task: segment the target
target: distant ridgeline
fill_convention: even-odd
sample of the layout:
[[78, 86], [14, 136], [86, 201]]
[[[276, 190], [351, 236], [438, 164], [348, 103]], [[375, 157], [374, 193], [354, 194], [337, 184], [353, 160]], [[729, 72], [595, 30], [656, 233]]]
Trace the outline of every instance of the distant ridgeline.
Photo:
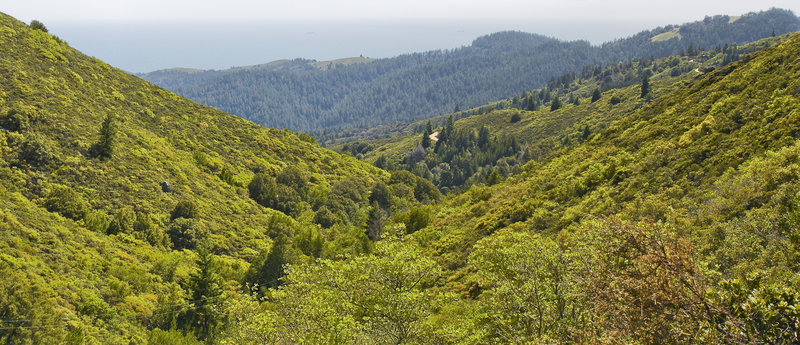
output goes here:
[[322, 63], [306, 60], [280, 61], [263, 65], [217, 71], [173, 69], [152, 72], [139, 76], [191, 99], [243, 117], [265, 126], [305, 131], [323, 141], [337, 136], [342, 130], [413, 121], [451, 112], [457, 107], [468, 108], [544, 86], [550, 79], [592, 64], [618, 62], [629, 58], [669, 56], [726, 45], [737, 45], [767, 37], [800, 30], [800, 20], [788, 10], [771, 9], [738, 17], [721, 16], [707, 17], [701, 21], [675, 26], [662, 27], [596, 46], [584, 41], [566, 42], [538, 35], [518, 32], [502, 32], [478, 38], [469, 46], [453, 50], [418, 53], [378, 60], [358, 59]]
[[[785, 40], [787, 35], [764, 39], [741, 46], [724, 46], [705, 51], [693, 50], [682, 55], [658, 59], [642, 58], [604, 65], [586, 66], [578, 73], [568, 73], [550, 80], [544, 88], [521, 93], [517, 96], [457, 112], [403, 125], [378, 127], [364, 131], [350, 131], [353, 136], [340, 138], [345, 141], [332, 147], [341, 152], [346, 152], [357, 158], [371, 162], [380, 168], [390, 170], [406, 170], [431, 181], [444, 192], [463, 191], [476, 184], [486, 183], [492, 185], [504, 178], [519, 172], [525, 163], [542, 159], [551, 153], [581, 143], [611, 119], [619, 119], [632, 110], [626, 101], [637, 99], [646, 102], [690, 82], [706, 73], [738, 60], [742, 57]], [[621, 90], [636, 86], [639, 90], [639, 97], [624, 94]]]

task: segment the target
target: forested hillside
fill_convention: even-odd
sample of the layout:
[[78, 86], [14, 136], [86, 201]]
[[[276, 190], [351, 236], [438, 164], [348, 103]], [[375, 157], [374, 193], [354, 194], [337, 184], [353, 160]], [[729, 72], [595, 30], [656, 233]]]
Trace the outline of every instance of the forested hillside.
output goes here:
[[[0, 273], [0, 342], [6, 344], [179, 344], [185, 333], [204, 340], [217, 330], [215, 313], [221, 308], [224, 294], [245, 286], [271, 286], [281, 274], [283, 264], [369, 252], [381, 233], [367, 230], [368, 221], [391, 225], [422, 204], [436, 201], [441, 195], [429, 182], [410, 175], [401, 180], [370, 165], [319, 147], [310, 136], [262, 127], [245, 120], [190, 101], [72, 49], [39, 23], [29, 26], [0, 13], [0, 151]], [[389, 194], [398, 188], [405, 194]]]
[[[621, 63], [584, 67], [581, 73], [569, 73], [551, 80], [545, 88], [522, 93], [514, 97], [458, 112], [400, 126], [388, 126], [363, 132], [358, 135], [380, 137], [372, 140], [356, 140], [335, 146], [336, 150], [370, 162], [383, 169], [392, 170], [406, 170], [430, 180], [444, 192], [462, 191], [475, 184], [486, 183], [492, 184], [519, 171], [528, 161], [541, 159], [553, 152], [582, 142], [606, 123], [623, 117], [641, 103], [623, 101], [631, 99], [651, 100], [676, 89], [708, 72], [733, 62], [748, 54], [778, 43], [786, 39], [788, 34], [764, 39], [741, 46], [728, 46], [684, 56], [676, 56], [654, 60], [650, 59], [629, 60]], [[624, 92], [620, 90], [630, 86], [638, 86], [639, 94]]]
[[[662, 93], [660, 83], [654, 83], [653, 98], [643, 97], [639, 84], [602, 93], [594, 111], [585, 113], [575, 106], [556, 109], [553, 115], [579, 111], [574, 116], [594, 124], [585, 139], [562, 147], [526, 164], [519, 174], [492, 186], [475, 186], [433, 208], [431, 225], [378, 244], [373, 254], [342, 262], [325, 261], [289, 267], [285, 284], [262, 299], [242, 299], [235, 304], [233, 325], [227, 332], [228, 339], [267, 339], [278, 342], [316, 343], [330, 339], [344, 343], [388, 343], [425, 344], [614, 343], [649, 344], [676, 343], [790, 344], [800, 341], [797, 330], [800, 323], [799, 210], [800, 183], [800, 35], [714, 71], [685, 76], [672, 91]], [[610, 104], [614, 95], [621, 101]]]
[[[0, 342], [7, 344], [592, 344], [796, 344], [800, 340], [800, 35], [767, 39], [753, 45], [660, 60], [643, 59], [604, 66], [592, 78], [557, 78], [549, 92], [528, 91], [505, 102], [510, 108], [421, 128], [431, 134], [425, 154], [445, 155], [462, 140], [485, 154], [517, 145], [534, 155], [514, 173], [443, 196], [431, 182], [407, 171], [389, 172], [318, 146], [310, 136], [260, 126], [206, 106], [199, 105], [75, 51], [35, 21], [30, 26], [0, 14], [0, 273]], [[484, 130], [469, 121], [498, 122]]]
[[583, 41], [565, 42], [537, 35], [518, 32], [502, 32], [478, 38], [470, 46], [448, 51], [434, 51], [376, 60], [369, 63], [344, 65], [322, 68], [304, 60], [285, 61], [263, 68], [249, 68], [218, 71], [172, 70], [152, 72], [141, 76], [196, 101], [216, 107], [266, 126], [305, 131], [324, 141], [345, 129], [413, 121], [451, 112], [457, 107], [468, 108], [544, 86], [550, 79], [568, 72], [576, 72], [586, 65], [616, 62], [630, 58], [658, 58], [683, 52], [692, 54], [727, 44], [736, 45], [800, 29], [800, 20], [789, 11], [774, 9], [738, 17], [720, 16], [710, 17], [698, 22], [659, 28], [595, 47]]

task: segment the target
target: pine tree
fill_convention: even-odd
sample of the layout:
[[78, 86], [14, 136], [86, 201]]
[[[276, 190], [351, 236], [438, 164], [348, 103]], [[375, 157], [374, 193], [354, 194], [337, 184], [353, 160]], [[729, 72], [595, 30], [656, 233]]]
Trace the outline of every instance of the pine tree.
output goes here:
[[595, 102], [601, 98], [601, 93], [599, 89], [594, 89], [593, 93], [592, 91], [591, 101], [592, 103]]
[[427, 149], [427, 148], [431, 146], [431, 140], [430, 136], [432, 135], [432, 125], [430, 121], [428, 121], [422, 137], [421, 139], [421, 143], [422, 147]]
[[552, 99], [551, 106], [550, 110], [553, 111], [560, 109], [562, 107], [562, 103], [558, 96], [553, 96]]
[[104, 120], [99, 133], [100, 137], [99, 141], [92, 146], [91, 150], [94, 155], [95, 156], [101, 159], [109, 159], [113, 153], [115, 147], [116, 125], [112, 115], [107, 115]]
[[192, 330], [199, 339], [207, 340], [212, 338], [221, 325], [222, 321], [219, 313], [215, 310], [220, 303], [220, 299], [223, 294], [223, 281], [219, 273], [219, 268], [214, 255], [206, 248], [201, 246], [197, 253], [196, 266], [197, 264], [197, 271], [191, 275], [189, 283], [191, 291], [191, 305], [184, 316], [184, 325], [188, 330]]
[[650, 77], [646, 76], [642, 79], [641, 90], [641, 98], [645, 98], [649, 95], [650, 91], [649, 78]]

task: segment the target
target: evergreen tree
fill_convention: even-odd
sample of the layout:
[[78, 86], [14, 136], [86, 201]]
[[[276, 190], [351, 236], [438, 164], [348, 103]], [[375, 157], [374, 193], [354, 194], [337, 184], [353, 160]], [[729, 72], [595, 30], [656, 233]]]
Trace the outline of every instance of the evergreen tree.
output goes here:
[[213, 254], [205, 246], [201, 246], [197, 253], [197, 257], [196, 261], [197, 271], [191, 275], [189, 283], [191, 294], [191, 299], [190, 306], [183, 318], [185, 329], [190, 330], [200, 339], [209, 342], [219, 329], [222, 324], [222, 320], [220, 315], [216, 310], [221, 302], [220, 300], [223, 295], [223, 280], [219, 273], [219, 267]]
[[648, 76], [644, 76], [642, 80], [641, 89], [641, 98], [645, 98], [649, 95], [650, 91], [649, 78]]
[[257, 285], [261, 288], [274, 288], [280, 286], [285, 273], [284, 269], [285, 265], [293, 262], [295, 255], [293, 246], [288, 237], [283, 234], [279, 234], [275, 239], [272, 246], [267, 254], [262, 253], [259, 260], [251, 266], [250, 270], [247, 275], [246, 282]]
[[562, 103], [558, 96], [553, 96], [552, 99], [550, 110], [553, 111], [560, 109], [562, 107]]
[[422, 147], [427, 149], [427, 148], [431, 146], [431, 141], [430, 137], [432, 134], [432, 125], [430, 121], [427, 122], [427, 123], [421, 139], [421, 143]]
[[107, 115], [104, 120], [100, 132], [100, 138], [98, 142], [94, 144], [90, 150], [95, 157], [102, 159], [109, 159], [113, 153], [115, 147], [116, 125], [112, 116], [111, 115]]
[[591, 100], [592, 103], [595, 102], [601, 98], [601, 94], [600, 89], [594, 89], [592, 93]]

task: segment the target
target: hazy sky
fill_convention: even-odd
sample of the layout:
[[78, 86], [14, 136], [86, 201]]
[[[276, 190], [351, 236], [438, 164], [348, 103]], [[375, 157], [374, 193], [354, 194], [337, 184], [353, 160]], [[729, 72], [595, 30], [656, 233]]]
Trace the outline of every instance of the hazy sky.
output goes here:
[[659, 1], [635, 0], [279, 0], [0, 0], [0, 11], [28, 23], [34, 18], [43, 21], [50, 31], [83, 52], [131, 72], [145, 72], [178, 66], [206, 69], [218, 69], [264, 63], [280, 59], [302, 58], [324, 60], [363, 55], [378, 58], [431, 50], [455, 48], [469, 44], [477, 37], [498, 31], [515, 30], [541, 34], [565, 40], [587, 40], [595, 44], [629, 36], [641, 31], [667, 25], [702, 20], [704, 16], [720, 14], [736, 15], [777, 7], [800, 13], [800, 0], [675, 0]]
[[680, 0], [658, 1], [636, 0], [415, 0], [218, 0], [12, 0], [0, 3], [0, 10], [27, 22], [35, 18], [45, 21], [94, 21], [195, 20], [310, 19], [388, 18], [395, 19], [414, 18], [485, 19], [516, 18], [520, 19], [589, 18], [595, 19], [599, 17], [624, 20], [634, 17], [646, 20], [664, 20], [670, 23], [694, 20], [705, 15], [722, 14], [738, 14], [775, 7], [790, 9], [796, 13], [800, 10], [800, 0]]

